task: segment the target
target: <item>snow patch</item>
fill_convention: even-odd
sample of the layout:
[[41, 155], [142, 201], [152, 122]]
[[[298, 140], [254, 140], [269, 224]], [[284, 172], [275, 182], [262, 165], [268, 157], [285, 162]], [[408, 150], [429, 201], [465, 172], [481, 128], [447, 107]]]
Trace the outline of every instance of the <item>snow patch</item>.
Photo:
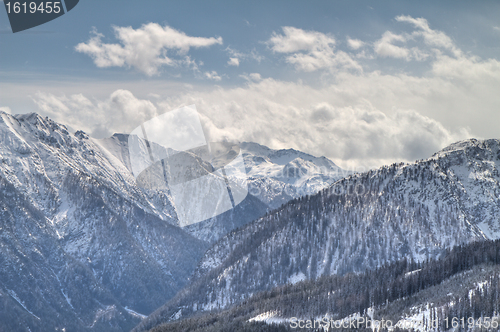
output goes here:
[[274, 324], [284, 324], [288, 323], [289, 320], [279, 317], [277, 311], [268, 311], [270, 312], [263, 313], [252, 318], [247, 321], [250, 322], [263, 322], [269, 325]]
[[128, 313], [134, 317], [138, 318], [142, 320], [146, 318], [147, 316], [148, 315], [144, 315], [137, 312], [131, 309], [126, 306], [125, 309]]
[[288, 283], [293, 284], [294, 284], [298, 283], [307, 279], [304, 273], [300, 272], [293, 275], [288, 278]]
[[26, 308], [26, 307], [23, 301], [21, 301], [17, 294], [12, 290], [7, 290], [10, 296], [16, 300], [24, 309], [34, 317], [39, 320], [42, 320], [32, 312]]

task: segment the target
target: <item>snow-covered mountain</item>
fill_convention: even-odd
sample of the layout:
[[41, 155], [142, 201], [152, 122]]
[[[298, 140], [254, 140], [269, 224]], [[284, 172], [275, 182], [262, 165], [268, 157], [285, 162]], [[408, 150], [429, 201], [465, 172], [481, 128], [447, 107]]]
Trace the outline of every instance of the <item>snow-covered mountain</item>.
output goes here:
[[[36, 114], [12, 115], [0, 112], [0, 299], [2, 315], [14, 318], [0, 324], [0, 329], [42, 331], [66, 328], [71, 331], [98, 330], [125, 330], [136, 324], [143, 314], [148, 314], [169, 299], [186, 284], [207, 247], [228, 232], [264, 215], [271, 206], [277, 206], [291, 197], [258, 195], [250, 195], [235, 208], [207, 221], [180, 229], [174, 203], [168, 190], [138, 186], [132, 172], [128, 146], [128, 135], [116, 134], [106, 139], [94, 139], [82, 132], [70, 133], [66, 127]], [[252, 181], [265, 178], [268, 170], [284, 167], [292, 161], [315, 170], [323, 166], [317, 160], [332, 168], [336, 167], [330, 162], [291, 150], [284, 151], [289, 161], [273, 161], [268, 154], [281, 153], [261, 146], [247, 144], [267, 153], [261, 156], [257, 151], [245, 153], [245, 166], [248, 159]], [[300, 184], [293, 183], [296, 187], [322, 189], [337, 179], [329, 176], [316, 178], [315, 171], [302, 176]], [[234, 181], [246, 180], [246, 174], [234, 174]], [[274, 183], [281, 185], [289, 180], [275, 176]], [[251, 158], [263, 157], [263, 162], [250, 162]], [[262, 174], [255, 170], [261, 166]]]
[[[274, 150], [255, 143], [244, 142], [239, 145], [242, 153], [243, 168], [236, 162], [234, 170], [244, 169], [245, 172], [233, 172], [227, 177], [233, 182], [242, 186], [248, 186], [249, 196], [233, 209], [205, 221], [187, 226], [183, 229], [202, 241], [213, 243], [233, 229], [240, 227], [262, 216], [268, 211], [279, 207], [292, 199], [316, 193], [338, 180], [351, 174], [351, 172], [342, 169], [325, 157], [315, 157], [292, 149]], [[129, 170], [127, 174], [132, 173], [128, 144], [128, 135], [116, 134], [109, 138], [96, 141], [124, 165]]]
[[190, 315], [192, 312], [227, 307], [244, 299], [259, 291], [305, 279], [314, 279], [322, 275], [342, 274], [352, 271], [356, 272], [379, 267], [385, 263], [405, 258], [421, 261], [438, 256], [447, 248], [483, 239], [496, 239], [500, 237], [500, 140], [481, 141], [473, 139], [451, 145], [427, 159], [410, 164], [395, 164], [360, 174], [355, 174], [339, 181], [315, 195], [292, 200], [281, 208], [225, 236], [207, 251], [198, 267], [191, 285], [140, 325], [138, 332], [159, 322]]
[[[161, 191], [145, 190], [137, 187], [134, 178], [121, 160], [107, 150], [105, 143], [89, 138], [83, 131], [72, 134], [63, 126], [34, 114], [14, 116], [0, 113], [0, 187], [2, 210], [0, 226], [0, 248], [1, 266], [0, 291], [4, 299], [11, 303], [6, 312], [12, 312], [13, 322], [19, 321], [21, 328], [39, 331], [65, 327], [69, 330], [83, 330], [93, 327], [99, 331], [99, 320], [118, 326], [122, 320], [129, 326], [136, 322], [137, 315], [128, 313], [124, 308], [141, 313], [151, 312], [184, 286], [207, 245], [176, 226], [176, 217], [168, 194]], [[22, 312], [31, 318], [25, 320], [15, 312]]]
[[248, 180], [250, 193], [257, 197], [271, 208], [277, 208], [292, 199], [316, 193], [332, 184], [336, 181], [351, 174], [351, 172], [342, 169], [325, 157], [315, 157], [302, 152], [291, 149], [277, 150], [273, 150], [259, 144], [246, 142], [241, 144]]
[[191, 225], [184, 229], [197, 238], [213, 243], [233, 229], [244, 225], [263, 216], [268, 211], [279, 207], [292, 199], [316, 193], [329, 186], [336, 181], [351, 174], [351, 172], [342, 169], [325, 157], [315, 157], [302, 152], [291, 149], [274, 150], [258, 144], [245, 142], [240, 144], [243, 158], [245, 173], [233, 173], [228, 177], [236, 183], [247, 183], [249, 195], [242, 203], [233, 209], [207, 221]]

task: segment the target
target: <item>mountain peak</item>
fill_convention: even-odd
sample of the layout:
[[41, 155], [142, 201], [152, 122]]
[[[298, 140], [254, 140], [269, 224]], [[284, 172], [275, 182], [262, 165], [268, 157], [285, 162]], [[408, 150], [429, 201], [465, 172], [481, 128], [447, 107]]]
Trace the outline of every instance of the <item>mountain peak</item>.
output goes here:
[[115, 133], [110, 137], [116, 139], [121, 142], [128, 142], [129, 134], [117, 133]]
[[500, 139], [488, 139], [482, 140], [474, 138], [464, 140], [453, 143], [439, 151], [434, 154], [431, 158], [440, 158], [448, 155], [452, 153], [461, 151], [466, 153], [472, 148], [487, 149], [491, 150], [493, 149], [498, 150], [500, 143]]
[[299, 157], [303, 160], [312, 162], [316, 165], [320, 167], [322, 166], [333, 169], [340, 169], [337, 165], [327, 158], [323, 156], [319, 157], [314, 156], [307, 153], [296, 150], [291, 148], [285, 149], [279, 149], [275, 150], [260, 144], [252, 142], [244, 142], [240, 144], [241, 149], [246, 153], [262, 157], [267, 158], [273, 163], [281, 165], [285, 165], [289, 163]]

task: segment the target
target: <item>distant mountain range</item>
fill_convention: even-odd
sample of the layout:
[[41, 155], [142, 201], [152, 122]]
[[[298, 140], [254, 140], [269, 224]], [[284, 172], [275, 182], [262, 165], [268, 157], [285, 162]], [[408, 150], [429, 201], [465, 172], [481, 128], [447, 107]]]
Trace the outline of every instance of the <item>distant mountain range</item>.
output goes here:
[[[131, 170], [128, 148], [128, 135], [118, 134], [106, 139], [97, 140], [80, 131], [72, 133], [63, 125], [35, 114], [11, 115], [0, 112], [0, 311], [5, 319], [0, 319], [0, 330], [17, 331], [43, 331], [52, 330], [81, 331], [128, 331], [148, 314], [171, 298], [186, 285], [207, 248], [226, 233], [266, 214], [269, 210], [305, 193], [314, 193], [328, 186], [346, 174], [326, 158], [318, 158], [293, 150], [274, 150], [252, 143], [242, 144], [248, 175], [250, 195], [236, 208], [209, 220], [180, 229], [172, 197], [167, 190], [146, 189], [138, 186]], [[241, 181], [247, 175], [241, 174], [234, 179]]]
[[255, 143], [240, 143], [246, 174], [233, 174], [230, 178], [237, 183], [247, 182], [249, 193], [248, 197], [241, 204], [221, 215], [206, 221], [187, 226], [184, 229], [194, 236], [210, 243], [216, 242], [220, 237], [235, 229], [261, 217], [268, 211], [279, 207], [292, 199], [316, 193], [332, 184], [336, 181], [353, 173], [342, 169], [325, 157], [318, 158], [292, 149], [282, 150], [273, 150]]
[[394, 164], [364, 173], [351, 175], [314, 195], [292, 200], [263, 217], [227, 234], [211, 247], [198, 265], [190, 285], [139, 325], [135, 331], [143, 331], [163, 323], [190, 316], [194, 313], [228, 308], [260, 292], [281, 285], [332, 275], [343, 275], [350, 272], [362, 272], [404, 259], [420, 262], [441, 256], [449, 248], [482, 240], [500, 238], [500, 140], [471, 140], [453, 144], [427, 159], [408, 164]]

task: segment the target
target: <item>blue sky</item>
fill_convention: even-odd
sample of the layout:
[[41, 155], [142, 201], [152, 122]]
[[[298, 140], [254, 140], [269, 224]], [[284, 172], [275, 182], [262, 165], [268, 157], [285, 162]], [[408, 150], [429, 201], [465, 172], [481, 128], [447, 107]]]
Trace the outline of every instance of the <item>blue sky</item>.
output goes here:
[[37, 112], [101, 138], [117, 131], [125, 132], [158, 114], [191, 103], [196, 104], [206, 126], [216, 140], [227, 137], [258, 142], [276, 148], [292, 147], [317, 155], [324, 155], [344, 166], [375, 166], [392, 161], [424, 158], [453, 141], [471, 137], [498, 138], [500, 71], [500, 3], [496, 1], [236, 1], [100, 1], [82, 0], [74, 10], [56, 20], [24, 32], [11, 34], [5, 10], [0, 9], [0, 108], [11, 113]]

